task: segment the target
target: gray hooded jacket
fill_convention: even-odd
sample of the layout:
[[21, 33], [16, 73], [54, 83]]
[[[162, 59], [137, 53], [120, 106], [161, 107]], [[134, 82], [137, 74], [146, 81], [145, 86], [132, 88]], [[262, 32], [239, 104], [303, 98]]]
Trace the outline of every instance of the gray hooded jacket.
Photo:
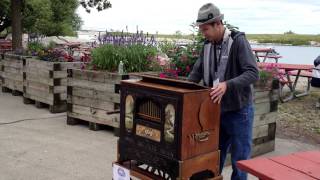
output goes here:
[[[228, 40], [226, 61], [224, 74], [222, 79], [227, 82], [227, 90], [222, 99], [221, 105], [221, 109], [222, 113], [230, 111], [236, 111], [253, 102], [252, 92], [253, 90], [253, 84], [257, 81], [259, 77], [259, 73], [255, 59], [250, 46], [246, 38], [244, 33], [235, 31], [231, 31], [230, 36], [231, 39]], [[206, 50], [206, 46], [211, 43], [207, 41], [204, 45], [204, 47], [188, 78], [188, 80], [194, 82], [198, 83], [203, 80], [205, 86], [212, 86], [212, 84], [209, 80], [209, 73], [212, 75], [213, 67], [210, 63], [213, 61], [213, 58], [207, 57], [211, 54]], [[223, 61], [223, 58], [220, 60]]]

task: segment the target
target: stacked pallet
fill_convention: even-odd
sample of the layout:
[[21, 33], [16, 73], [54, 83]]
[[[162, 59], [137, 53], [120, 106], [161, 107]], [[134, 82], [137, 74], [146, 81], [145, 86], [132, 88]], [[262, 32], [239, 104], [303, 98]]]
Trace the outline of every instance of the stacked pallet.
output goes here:
[[81, 120], [89, 122], [89, 128], [92, 130], [97, 130], [100, 128], [99, 125], [106, 125], [119, 129], [120, 97], [119, 93], [120, 87], [120, 81], [124, 79], [128, 79], [129, 75], [120, 75], [116, 73], [75, 69], [74, 69], [69, 71], [68, 86], [68, 103], [67, 124], [72, 125], [77, 124]]
[[80, 63], [76, 62], [50, 62], [37, 60], [37, 59], [28, 58], [23, 60], [23, 68], [24, 66], [23, 75], [23, 89], [24, 103], [27, 104], [35, 102], [36, 107], [40, 108], [47, 105], [51, 113], [56, 113], [65, 112], [67, 109], [67, 69], [80, 68]]
[[2, 61], [1, 73], [2, 79], [2, 92], [12, 92], [12, 95], [22, 95], [23, 87], [23, 59], [25, 59], [28, 57], [12, 54], [6, 53], [5, 55], [4, 53], [4, 58]]
[[278, 113], [277, 114], [278, 109], [279, 93], [279, 82], [276, 80], [274, 80], [271, 89], [261, 88], [256, 87], [254, 94], [254, 101], [255, 111], [253, 129], [253, 143], [252, 156], [257, 156], [274, 150], [275, 146], [276, 121]]
[[4, 54], [2, 53], [0, 53], [0, 86], [2, 86], [3, 79], [2, 81], [3, 78], [2, 77], [2, 65], [3, 61], [2, 61], [4, 58]]

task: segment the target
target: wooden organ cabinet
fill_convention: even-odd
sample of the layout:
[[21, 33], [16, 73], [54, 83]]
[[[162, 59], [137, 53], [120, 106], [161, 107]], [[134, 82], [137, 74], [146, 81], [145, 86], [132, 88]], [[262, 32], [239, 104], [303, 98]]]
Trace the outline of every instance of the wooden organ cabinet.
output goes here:
[[219, 139], [220, 109], [219, 105], [212, 102], [209, 96], [209, 90], [205, 87], [193, 83], [176, 80], [159, 78], [150, 76], [142, 76], [142, 80], [122, 80], [121, 85], [120, 135], [118, 143], [118, 160], [113, 164], [130, 170], [131, 178], [144, 179], [190, 179], [194, 175], [204, 171], [210, 172], [215, 179], [222, 179], [219, 173]]

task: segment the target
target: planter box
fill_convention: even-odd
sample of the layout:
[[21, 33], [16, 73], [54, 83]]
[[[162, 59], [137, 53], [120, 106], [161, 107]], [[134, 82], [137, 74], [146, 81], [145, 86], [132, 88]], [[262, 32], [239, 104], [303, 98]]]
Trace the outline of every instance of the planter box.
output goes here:
[[14, 95], [22, 95], [23, 87], [23, 59], [25, 59], [28, 57], [12, 54], [6, 53], [3, 60], [2, 61], [1, 73], [2, 79], [2, 92], [8, 92], [12, 91], [13, 96]]
[[89, 122], [89, 128], [93, 130], [99, 130], [99, 124], [107, 125], [118, 129], [120, 120], [120, 97], [119, 93], [120, 85], [120, 81], [124, 79], [128, 79], [130, 77], [127, 75], [121, 75], [114, 73], [86, 70], [75, 69], [69, 70], [68, 87], [68, 103], [67, 120], [67, 124], [72, 125], [76, 124], [79, 119]]
[[1, 87], [3, 82], [2, 73], [2, 65], [3, 61], [2, 61], [4, 57], [3, 58], [3, 54], [0, 54], [0, 85]]
[[270, 89], [255, 87], [254, 92], [254, 103], [255, 109], [253, 129], [253, 147], [252, 156], [257, 156], [269, 152], [274, 151], [275, 145], [276, 122], [278, 114], [279, 90], [279, 80], [274, 80]]
[[56, 113], [65, 112], [67, 109], [67, 69], [80, 68], [80, 62], [51, 62], [43, 61], [36, 59], [32, 58], [28, 58], [23, 60], [23, 89], [24, 103], [27, 104], [31, 103], [35, 101], [37, 107], [41, 107], [44, 105], [48, 105], [51, 113]]

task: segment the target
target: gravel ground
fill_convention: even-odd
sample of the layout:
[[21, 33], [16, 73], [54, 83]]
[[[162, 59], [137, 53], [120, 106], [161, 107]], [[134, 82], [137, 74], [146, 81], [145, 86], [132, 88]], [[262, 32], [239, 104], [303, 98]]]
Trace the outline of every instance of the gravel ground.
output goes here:
[[[307, 96], [300, 97], [285, 103], [281, 103], [279, 106], [279, 118], [277, 122], [277, 136], [281, 138], [295, 139], [309, 143], [315, 145], [320, 145], [320, 108], [316, 107], [316, 103], [320, 97], [320, 89], [316, 89], [312, 88], [310, 94]], [[306, 79], [301, 79], [298, 85], [298, 89], [301, 90], [304, 88]]]

